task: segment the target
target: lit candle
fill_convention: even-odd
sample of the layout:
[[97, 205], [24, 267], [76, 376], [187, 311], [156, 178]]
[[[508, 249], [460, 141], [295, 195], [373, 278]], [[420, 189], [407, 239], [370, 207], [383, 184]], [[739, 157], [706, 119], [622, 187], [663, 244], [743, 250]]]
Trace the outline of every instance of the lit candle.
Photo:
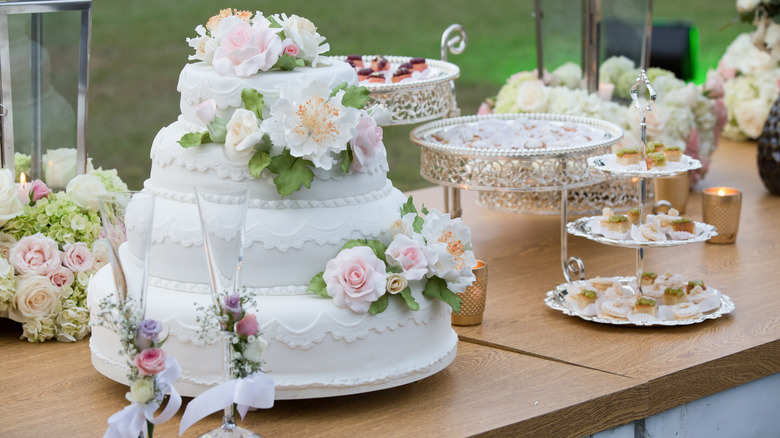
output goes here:
[[477, 264], [472, 269], [476, 279], [472, 285], [466, 288], [466, 292], [456, 294], [461, 298], [461, 305], [459, 313], [453, 313], [451, 320], [452, 324], [457, 325], [476, 325], [482, 322], [486, 299], [487, 287], [487, 266], [485, 262], [477, 259]]
[[29, 204], [30, 200], [30, 196], [31, 184], [27, 183], [26, 179], [26, 175], [22, 172], [20, 175], [20, 182], [18, 185], [19, 188], [18, 193], [18, 199], [25, 205]]
[[736, 189], [728, 187], [712, 187], [710, 188], [705, 188], [702, 193], [702, 207], [703, 219], [705, 223], [715, 226], [718, 233], [718, 235], [710, 239], [708, 243], [734, 243], [737, 235], [740, 217], [742, 193]]

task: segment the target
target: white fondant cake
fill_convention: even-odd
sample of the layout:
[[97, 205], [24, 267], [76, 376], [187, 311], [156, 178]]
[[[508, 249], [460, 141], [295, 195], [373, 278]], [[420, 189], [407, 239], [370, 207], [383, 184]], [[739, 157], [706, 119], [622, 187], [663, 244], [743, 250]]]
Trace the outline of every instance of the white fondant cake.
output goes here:
[[[390, 243], [389, 226], [401, 217], [400, 208], [406, 198], [386, 179], [387, 166], [384, 148], [359, 168], [344, 173], [336, 153], [328, 170], [328, 156], [307, 156], [324, 166], [313, 166], [312, 185], [282, 196], [272, 173], [264, 169], [257, 178], [250, 175], [247, 155], [231, 153], [222, 143], [209, 142], [185, 149], [179, 142], [188, 133], [213, 132], [200, 113], [203, 102], [213, 102], [213, 120], [229, 120], [246, 105], [241, 91], [254, 88], [264, 99], [262, 127], [273, 114], [273, 104], [284, 99], [284, 87], [302, 88], [319, 81], [331, 89], [342, 83], [357, 84], [357, 77], [349, 64], [337, 62], [315, 67], [297, 67], [292, 71], [262, 71], [244, 76], [229, 76], [219, 71], [216, 61], [185, 65], [177, 85], [181, 95], [181, 117], [158, 133], [151, 148], [152, 171], [143, 187], [157, 196], [151, 254], [150, 282], [146, 317], [161, 320], [170, 335], [163, 348], [184, 367], [176, 386], [183, 395], [195, 395], [223, 380], [221, 345], [204, 345], [197, 336], [196, 307], [211, 303], [208, 270], [193, 187], [228, 181], [244, 182], [251, 186], [241, 284], [255, 296], [262, 335], [270, 343], [263, 355], [269, 375], [275, 382], [277, 399], [320, 397], [369, 391], [413, 382], [441, 370], [455, 358], [457, 337], [450, 325], [450, 306], [422, 295], [423, 281], [408, 281], [419, 310], [412, 311], [399, 300], [390, 300], [388, 308], [379, 314], [359, 313], [307, 291], [310, 282], [350, 239], [374, 239]], [[126, 372], [116, 333], [95, 326], [90, 343], [94, 367], [114, 380], [124, 381]], [[104, 267], [90, 283], [89, 302], [93, 309], [114, 288], [110, 270]], [[139, 256], [123, 246], [120, 252], [127, 276], [142, 275]]]

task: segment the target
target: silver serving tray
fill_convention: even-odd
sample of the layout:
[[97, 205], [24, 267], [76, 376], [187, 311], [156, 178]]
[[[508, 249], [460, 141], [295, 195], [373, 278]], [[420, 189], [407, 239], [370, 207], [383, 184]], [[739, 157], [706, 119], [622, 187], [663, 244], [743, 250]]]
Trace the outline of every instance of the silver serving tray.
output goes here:
[[[576, 282], [562, 284], [558, 286], [554, 290], [546, 292], [546, 297], [544, 301], [547, 306], [554, 310], [560, 311], [566, 315], [577, 317], [587, 321], [605, 324], [627, 326], [637, 326], [642, 327], [651, 326], [655, 327], [660, 326], [675, 326], [696, 324], [711, 319], [716, 319], [735, 310], [735, 306], [732, 300], [728, 296], [721, 293], [720, 297], [721, 301], [720, 307], [697, 318], [667, 321], [657, 320], [649, 322], [633, 322], [626, 319], [608, 318], [597, 316], [599, 315], [591, 316], [583, 315], [575, 309], [571, 307], [564, 297], [569, 287], [589, 281], [587, 280], [574, 281]], [[627, 284], [635, 279], [633, 277], [618, 277], [621, 284]]]
[[633, 248], [658, 247], [671, 247], [706, 241], [718, 234], [714, 226], [700, 222], [695, 222], [694, 235], [691, 239], [683, 240], [648, 241], [622, 240], [610, 238], [592, 232], [589, 222], [595, 217], [584, 217], [567, 224], [567, 229], [568, 233], [579, 237], [583, 237], [603, 244], [621, 247]]
[[588, 164], [595, 168], [618, 176], [629, 177], [638, 177], [651, 178], [667, 176], [673, 176], [684, 172], [701, 168], [702, 165], [700, 161], [684, 154], [679, 162], [668, 162], [666, 166], [660, 167], [655, 167], [649, 170], [647, 168], [646, 163], [642, 162], [636, 165], [629, 165], [627, 166], [617, 163], [617, 154], [612, 153], [588, 158]]

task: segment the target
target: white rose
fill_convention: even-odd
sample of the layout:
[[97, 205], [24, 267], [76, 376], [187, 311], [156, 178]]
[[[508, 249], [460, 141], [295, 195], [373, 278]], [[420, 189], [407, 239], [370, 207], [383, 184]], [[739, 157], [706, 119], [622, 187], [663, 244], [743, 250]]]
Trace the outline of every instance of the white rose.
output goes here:
[[3, 168], [0, 172], [0, 226], [4, 225], [9, 220], [14, 218], [23, 212], [24, 206], [18, 198], [19, 187], [14, 180], [14, 176], [10, 170]]
[[517, 96], [515, 103], [520, 112], [539, 113], [546, 112], [548, 104], [548, 90], [542, 81], [534, 80], [528, 80], [522, 82], [518, 85]]
[[257, 336], [253, 342], [247, 344], [243, 351], [243, 356], [248, 360], [252, 362], [259, 363], [261, 362], [261, 358], [264, 351], [268, 347], [268, 342], [261, 337]]
[[298, 58], [311, 62], [314, 68], [321, 61], [319, 55], [329, 51], [329, 44], [323, 44], [326, 38], [317, 33], [317, 28], [310, 20], [293, 14], [289, 18], [285, 13], [275, 17], [282, 25], [285, 36], [293, 41], [299, 50]]
[[24, 317], [29, 319], [42, 318], [51, 312], [60, 301], [59, 291], [51, 282], [47, 277], [33, 274], [20, 277], [17, 282], [17, 290], [14, 302], [16, 310]]
[[571, 89], [579, 88], [582, 81], [582, 71], [579, 65], [573, 62], [566, 62], [552, 72], [552, 79], [549, 85], [556, 86], [564, 86]]
[[259, 125], [259, 120], [253, 112], [245, 109], [237, 109], [226, 126], [227, 132], [225, 142], [225, 150], [226, 154], [231, 160], [240, 161], [248, 161], [253, 154], [253, 147], [259, 143], [262, 139], [263, 134], [260, 130]]
[[413, 221], [415, 217], [415, 213], [408, 213], [391, 223], [389, 227], [390, 236], [394, 237], [399, 234], [401, 234], [411, 238], [414, 233], [413, 230]]
[[748, 53], [743, 57], [737, 65], [737, 69], [743, 73], [748, 75], [761, 73], [775, 68], [777, 64], [770, 54], [753, 46], [751, 46]]
[[738, 12], [742, 13], [747, 12], [751, 12], [757, 8], [761, 1], [762, 0], [737, 0], [736, 5]]
[[397, 273], [392, 273], [387, 276], [386, 287], [387, 292], [392, 294], [396, 294], [402, 291], [407, 288], [408, 282], [406, 278], [403, 274]]
[[762, 132], [764, 124], [769, 113], [770, 107], [765, 102], [760, 99], [751, 99], [753, 100], [742, 101], [738, 102], [734, 111], [737, 123], [740, 129], [749, 137], [754, 139], [759, 137]]
[[143, 404], [147, 403], [153, 399], [155, 394], [154, 387], [154, 376], [149, 377], [144, 377], [135, 381], [131, 387], [130, 392], [126, 394], [127, 401]]
[[775, 61], [780, 60], [780, 25], [772, 21], [769, 25], [766, 31], [764, 42], [768, 51], [769, 51]]
[[66, 192], [77, 205], [83, 208], [95, 211], [99, 211], [99, 196], [108, 193], [100, 178], [94, 175], [85, 174], [77, 176], [68, 182], [66, 188]]
[[6, 258], [0, 258], [0, 277], [4, 278], [8, 278], [12, 277], [14, 272], [13, 268]]
[[8, 259], [10, 250], [16, 242], [16, 239], [11, 235], [0, 231], [0, 256], [5, 259]]
[[[77, 150], [72, 148], [49, 149], [43, 156], [42, 161], [44, 168], [44, 179], [47, 186], [53, 190], [64, 188], [72, 178], [76, 177], [77, 171]], [[94, 170], [90, 159], [87, 164], [87, 172]]]
[[94, 271], [98, 271], [100, 269], [104, 266], [110, 263], [110, 249], [108, 241], [105, 239], [98, 239], [93, 242], [91, 250], [92, 254], [94, 260], [92, 268]]

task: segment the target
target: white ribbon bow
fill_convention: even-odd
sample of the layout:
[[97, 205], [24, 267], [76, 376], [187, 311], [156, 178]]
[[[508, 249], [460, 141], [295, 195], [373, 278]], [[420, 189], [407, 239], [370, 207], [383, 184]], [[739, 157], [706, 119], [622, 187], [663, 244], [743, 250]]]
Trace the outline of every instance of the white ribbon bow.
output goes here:
[[179, 377], [181, 373], [181, 368], [175, 358], [167, 357], [165, 369], [155, 377], [156, 384], [163, 394], [171, 393], [166, 407], [158, 417], [154, 417], [154, 414], [159, 407], [156, 403], [141, 404], [136, 402], [132, 403], [113, 415], [108, 420], [109, 427], [102, 438], [138, 438], [146, 421], [155, 424], [160, 424], [170, 420], [180, 407], [182, 402], [181, 397], [172, 385]]
[[193, 424], [209, 415], [222, 409], [234, 403], [237, 405], [237, 410], [242, 419], [250, 407], [254, 408], [263, 409], [272, 407], [274, 402], [274, 382], [260, 371], [242, 379], [236, 379], [223, 383], [204, 392], [189, 402], [181, 420], [179, 432], [180, 436]]

